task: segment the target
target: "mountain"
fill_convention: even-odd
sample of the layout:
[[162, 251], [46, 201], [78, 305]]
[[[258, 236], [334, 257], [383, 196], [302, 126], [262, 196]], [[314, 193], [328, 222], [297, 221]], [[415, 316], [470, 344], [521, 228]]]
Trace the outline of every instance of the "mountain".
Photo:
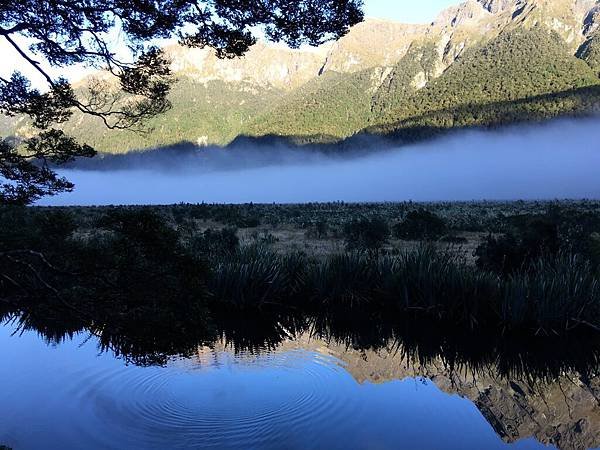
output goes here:
[[[583, 61], [568, 53], [560, 37], [538, 28], [530, 30], [518, 28], [501, 34], [484, 45], [469, 49], [439, 77], [394, 107], [386, 110], [380, 120], [386, 124], [373, 127], [369, 131], [387, 134], [394, 132], [410, 138], [409, 133], [416, 129], [421, 131], [427, 128], [440, 129], [473, 126], [498, 126], [522, 120], [539, 120], [565, 113], [575, 113], [581, 110], [592, 110], [600, 98], [599, 80], [597, 74]], [[585, 96], [576, 94], [583, 91], [591, 93]]]
[[349, 372], [358, 383], [374, 383], [379, 384], [413, 378], [424, 378], [430, 380], [442, 391], [468, 399], [475, 405], [497, 434], [504, 442], [513, 443], [529, 438], [535, 438], [538, 442], [561, 449], [576, 449], [597, 448], [600, 444], [600, 408], [598, 400], [600, 393], [600, 378], [567, 370], [556, 377], [538, 378], [530, 374], [507, 376], [500, 373], [499, 367], [494, 365], [472, 368], [467, 365], [455, 367], [441, 356], [425, 360], [411, 359], [401, 346], [390, 345], [388, 349], [374, 350], [355, 350], [348, 346], [326, 342], [311, 342], [312, 347], [323, 353], [332, 355], [342, 361], [344, 369]]
[[[277, 44], [258, 43], [244, 57], [231, 60], [218, 59], [211, 49], [185, 49], [175, 45], [165, 49], [172, 60], [172, 68], [179, 80], [173, 87], [171, 98], [173, 110], [149, 123], [152, 131], [140, 135], [129, 132], [108, 132], [93, 118], [76, 115], [66, 129], [102, 151], [115, 152], [169, 145], [185, 141], [205, 145], [226, 145], [241, 135], [257, 137], [269, 135], [288, 136], [298, 142], [337, 142], [359, 133], [391, 134], [404, 139], [420, 139], [454, 127], [497, 126], [518, 121], [541, 120], [562, 115], [586, 114], [600, 106], [600, 0], [468, 0], [443, 11], [430, 24], [410, 25], [371, 18], [353, 28], [339, 41], [316, 48], [289, 49]], [[32, 132], [24, 123], [0, 121], [0, 131], [22, 135]]]

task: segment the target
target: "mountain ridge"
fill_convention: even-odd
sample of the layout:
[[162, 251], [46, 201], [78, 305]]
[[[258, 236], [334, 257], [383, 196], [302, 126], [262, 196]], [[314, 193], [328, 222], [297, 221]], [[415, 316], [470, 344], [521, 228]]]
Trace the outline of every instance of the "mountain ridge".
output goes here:
[[[175, 144], [186, 140], [201, 145], [226, 145], [240, 135], [323, 136], [340, 141], [360, 132], [395, 133], [413, 119], [411, 126], [438, 127], [438, 122], [415, 123], [416, 119], [437, 110], [464, 110], [467, 98], [475, 107], [491, 104], [571, 91], [600, 84], [600, 0], [468, 0], [441, 11], [429, 24], [404, 24], [388, 20], [370, 18], [352, 28], [348, 34], [337, 41], [315, 48], [290, 49], [277, 44], [257, 43], [244, 57], [231, 60], [218, 60], [211, 49], [185, 49], [175, 44], [164, 49], [172, 60], [172, 69], [179, 79], [171, 93], [172, 111], [151, 121], [153, 131], [142, 136], [121, 132], [107, 133], [96, 120], [76, 114], [66, 128], [77, 137], [83, 137], [99, 150], [117, 152]], [[586, 111], [554, 103], [544, 106], [547, 115], [535, 114], [535, 120]], [[0, 121], [2, 132], [25, 136], [32, 132], [26, 123]], [[443, 120], [451, 126], [478, 126], [501, 125], [510, 115], [505, 114], [500, 122], [475, 120], [467, 121]], [[530, 78], [532, 83], [510, 85], [502, 78]], [[570, 104], [584, 104], [588, 110], [591, 103], [573, 99]], [[486, 70], [479, 74], [475, 71], [481, 63]], [[510, 41], [522, 36], [516, 48]], [[598, 96], [592, 91], [592, 110]], [[428, 108], [416, 107], [426, 101]], [[528, 119], [519, 113], [519, 121]]]

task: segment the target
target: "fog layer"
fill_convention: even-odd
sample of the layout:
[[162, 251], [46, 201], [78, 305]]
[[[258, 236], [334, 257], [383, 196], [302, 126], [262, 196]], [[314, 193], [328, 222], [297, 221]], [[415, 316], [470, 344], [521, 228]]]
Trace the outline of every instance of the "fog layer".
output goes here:
[[371, 201], [406, 201], [547, 199], [564, 198], [600, 198], [600, 118], [578, 120], [561, 120], [538, 126], [515, 127], [496, 132], [477, 131], [461, 132], [432, 141], [402, 147], [382, 149], [378, 142], [366, 143], [361, 152], [343, 156], [319, 153], [315, 148], [300, 150], [275, 145], [271, 147], [250, 144], [232, 149], [200, 150], [192, 147], [174, 152], [147, 153], [118, 158], [109, 158], [83, 166], [60, 171], [77, 185], [74, 192], [43, 200], [40, 204], [51, 205], [165, 204], [182, 202], [235, 203], [284, 203], [334, 201], [362, 202]]

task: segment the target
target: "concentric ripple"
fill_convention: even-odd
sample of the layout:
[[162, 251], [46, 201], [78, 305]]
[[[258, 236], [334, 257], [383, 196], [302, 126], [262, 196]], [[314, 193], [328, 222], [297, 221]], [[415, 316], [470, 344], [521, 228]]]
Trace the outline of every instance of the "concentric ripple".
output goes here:
[[[291, 348], [255, 355], [246, 353], [234, 354], [227, 351], [206, 350], [197, 358], [174, 360], [164, 368], [143, 368], [111, 363], [75, 368], [63, 375], [73, 381], [65, 386], [64, 391], [55, 393], [58, 397], [67, 398], [78, 411], [72, 422], [72, 434], [85, 437], [96, 448], [178, 448], [183, 447], [208, 448], [277, 448], [290, 432], [307, 430], [327, 417], [328, 426], [352, 423], [355, 409], [330, 386], [340, 383], [340, 375], [345, 372], [336, 358], [310, 350]], [[350, 376], [345, 378], [347, 383], [352, 383]]]
[[[193, 358], [173, 359], [164, 367], [132, 367], [108, 353], [98, 355], [97, 343], [80, 336], [56, 346], [48, 346], [34, 332], [12, 337], [10, 327], [0, 327], [0, 417], [0, 443], [16, 449], [173, 449], [177, 448], [266, 450], [277, 449], [361, 449], [423, 448], [502, 449], [506, 446], [474, 405], [466, 399], [441, 392], [433, 383], [424, 383], [412, 376], [380, 384], [359, 383], [349, 372], [369, 380], [369, 368], [356, 372], [356, 359], [341, 346], [305, 341], [283, 343], [277, 350], [257, 353], [233, 353], [225, 346], [199, 350]], [[523, 440], [510, 448], [539, 448], [533, 440]]]

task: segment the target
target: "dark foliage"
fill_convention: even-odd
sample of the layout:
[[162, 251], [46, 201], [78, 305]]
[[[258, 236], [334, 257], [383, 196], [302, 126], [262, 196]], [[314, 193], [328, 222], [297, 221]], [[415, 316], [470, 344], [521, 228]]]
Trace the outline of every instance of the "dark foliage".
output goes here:
[[545, 215], [524, 215], [507, 218], [508, 231], [500, 235], [490, 235], [483, 244], [479, 246], [475, 253], [477, 264], [480, 268], [493, 271], [497, 273], [508, 274], [525, 269], [542, 256], [553, 257], [562, 251], [578, 254], [594, 266], [598, 266], [597, 230], [600, 230], [600, 216], [594, 213], [565, 210], [558, 207], [551, 207]]
[[225, 204], [223, 207], [218, 209], [213, 217], [216, 220], [222, 223], [239, 228], [257, 228], [261, 223], [260, 217], [253, 209], [251, 204], [249, 207], [246, 211], [242, 211], [239, 209]]
[[545, 254], [549, 256], [555, 256], [561, 247], [557, 228], [552, 222], [540, 219], [535, 219], [512, 232], [497, 237], [489, 235], [482, 245], [476, 250], [477, 262], [479, 267], [501, 273], [508, 274], [522, 269], [532, 261]]
[[91, 224], [95, 232], [84, 235], [75, 236], [77, 229], [71, 215], [62, 211], [42, 210], [31, 216], [25, 209], [12, 209], [2, 210], [2, 221], [12, 225], [10, 231], [3, 230], [0, 241], [0, 299], [17, 305], [44, 300], [45, 314], [54, 318], [59, 308], [77, 314], [80, 320], [93, 317], [97, 320], [106, 320], [111, 317], [111, 327], [130, 327], [133, 320], [139, 335], [176, 326], [186, 329], [192, 317], [196, 325], [206, 317], [205, 305], [208, 294], [206, 284], [210, 273], [205, 255], [194, 255], [180, 241], [179, 234], [158, 215], [148, 210], [129, 211], [113, 209]]
[[115, 307], [122, 305], [138, 308], [158, 308], [160, 304], [167, 304], [174, 309], [187, 310], [190, 314], [194, 314], [194, 305], [200, 304], [202, 298], [206, 296], [205, 285], [208, 274], [207, 264], [203, 255], [193, 255], [181, 243], [177, 232], [165, 222], [161, 216], [147, 210], [133, 211], [124, 211], [116, 210], [101, 217], [96, 226], [96, 236], [87, 239], [84, 246], [78, 251], [84, 267], [89, 267], [92, 277], [99, 276], [98, 289], [93, 295], [115, 303]]
[[343, 230], [344, 236], [348, 249], [353, 250], [362, 250], [377, 251], [386, 243], [390, 235], [390, 230], [388, 225], [384, 218], [376, 217], [354, 220], [346, 224]]
[[395, 237], [404, 240], [438, 240], [446, 233], [448, 228], [446, 223], [443, 219], [431, 212], [425, 209], [410, 211], [404, 219], [393, 227], [393, 233]]
[[208, 229], [200, 235], [193, 238], [190, 244], [193, 253], [197, 254], [206, 255], [213, 257], [224, 257], [233, 255], [239, 249], [239, 240], [236, 228], [223, 228], [225, 229], [218, 230]]

